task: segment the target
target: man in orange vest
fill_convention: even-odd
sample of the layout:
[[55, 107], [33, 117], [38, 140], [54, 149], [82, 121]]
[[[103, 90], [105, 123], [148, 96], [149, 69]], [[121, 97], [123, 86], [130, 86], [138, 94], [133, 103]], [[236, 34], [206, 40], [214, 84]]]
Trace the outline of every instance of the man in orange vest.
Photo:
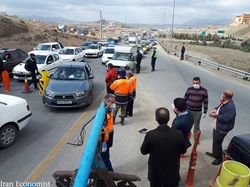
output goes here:
[[136, 91], [137, 79], [136, 77], [131, 70], [127, 70], [126, 73], [126, 75], [128, 79], [130, 82], [131, 86], [131, 90], [132, 94], [127, 105], [127, 109], [126, 116], [127, 118], [127, 115], [131, 116], [132, 118], [133, 114], [133, 108], [134, 100], [136, 97]]
[[124, 125], [124, 121], [126, 114], [127, 105], [129, 100], [129, 97], [131, 97], [132, 93], [130, 81], [126, 79], [126, 72], [125, 70], [121, 70], [119, 74], [120, 76], [120, 78], [112, 83], [110, 87], [110, 89], [114, 91], [115, 97], [116, 107], [113, 112], [113, 118], [114, 122], [117, 115], [118, 110], [121, 108], [121, 116], [120, 114], [121, 119], [120, 124], [123, 125]]
[[115, 95], [111, 94], [107, 94], [104, 99], [105, 107], [107, 108], [106, 121], [105, 125], [104, 126], [109, 134], [108, 142], [107, 140], [106, 142], [107, 146], [107, 150], [105, 152], [101, 152], [101, 157], [105, 165], [108, 170], [109, 171], [114, 171], [110, 160], [110, 154], [109, 149], [112, 147], [113, 143], [113, 136], [114, 132], [113, 121], [112, 109], [116, 108], [115, 107]]

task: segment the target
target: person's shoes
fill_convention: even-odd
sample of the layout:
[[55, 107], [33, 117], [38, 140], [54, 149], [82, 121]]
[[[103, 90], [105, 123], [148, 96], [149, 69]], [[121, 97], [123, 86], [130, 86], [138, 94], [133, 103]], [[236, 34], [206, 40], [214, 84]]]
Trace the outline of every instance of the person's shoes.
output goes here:
[[33, 89], [38, 90], [40, 89], [36, 87], [36, 88]]
[[222, 159], [216, 159], [210, 164], [215, 165], [220, 165], [222, 163]]
[[153, 68], [151, 71], [155, 71]]
[[209, 152], [205, 152], [206, 155], [211, 157], [215, 158], [215, 155], [214, 154]]
[[131, 117], [134, 115], [132, 114], [126, 114]]

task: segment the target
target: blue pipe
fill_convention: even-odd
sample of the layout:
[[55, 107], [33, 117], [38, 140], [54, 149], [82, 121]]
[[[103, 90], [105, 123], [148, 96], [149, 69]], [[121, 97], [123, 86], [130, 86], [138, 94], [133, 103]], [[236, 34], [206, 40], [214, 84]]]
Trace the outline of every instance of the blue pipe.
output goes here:
[[95, 156], [99, 138], [101, 130], [103, 126], [104, 118], [105, 120], [106, 110], [104, 106], [104, 103], [102, 102], [99, 107], [96, 114], [93, 125], [92, 126], [88, 140], [83, 154], [79, 169], [78, 170], [74, 184], [74, 187], [87, 187], [88, 179], [90, 174], [91, 168], [92, 168]]

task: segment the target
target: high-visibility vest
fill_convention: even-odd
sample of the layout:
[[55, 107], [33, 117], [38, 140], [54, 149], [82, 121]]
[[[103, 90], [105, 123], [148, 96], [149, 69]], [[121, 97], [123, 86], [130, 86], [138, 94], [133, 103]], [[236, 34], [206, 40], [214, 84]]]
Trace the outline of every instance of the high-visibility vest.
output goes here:
[[119, 79], [115, 81], [111, 84], [110, 89], [113, 90], [116, 97], [115, 98], [117, 104], [126, 104], [128, 103], [129, 95], [132, 94], [131, 85], [129, 81], [125, 78], [120, 78], [122, 79]]
[[156, 48], [153, 53], [154, 53], [153, 56], [155, 58], [157, 58], [157, 53]]
[[131, 89], [132, 91], [131, 90], [132, 94], [132, 99], [135, 99], [136, 95], [136, 92], [137, 80], [136, 76], [133, 75], [133, 76], [129, 78], [129, 80], [131, 84]]
[[112, 111], [110, 114], [109, 111], [106, 115], [106, 126], [105, 127], [108, 133], [112, 132], [114, 127], [113, 126], [113, 116]]

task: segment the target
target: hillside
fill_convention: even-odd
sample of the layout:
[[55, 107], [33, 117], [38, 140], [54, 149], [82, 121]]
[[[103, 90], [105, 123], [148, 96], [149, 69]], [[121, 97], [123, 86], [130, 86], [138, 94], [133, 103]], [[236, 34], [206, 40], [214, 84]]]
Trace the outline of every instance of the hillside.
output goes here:
[[32, 50], [37, 44], [45, 42], [56, 42], [56, 41], [60, 42], [65, 46], [70, 46], [75, 45], [79, 46], [85, 41], [91, 39], [84, 36], [66, 33], [62, 33], [56, 29], [56, 27], [52, 25], [43, 23], [42, 22], [23, 20], [12, 16], [2, 15], [0, 13], [0, 41], [1, 45], [0, 48], [6, 47], [7, 48], [21, 48], [27, 52]]

